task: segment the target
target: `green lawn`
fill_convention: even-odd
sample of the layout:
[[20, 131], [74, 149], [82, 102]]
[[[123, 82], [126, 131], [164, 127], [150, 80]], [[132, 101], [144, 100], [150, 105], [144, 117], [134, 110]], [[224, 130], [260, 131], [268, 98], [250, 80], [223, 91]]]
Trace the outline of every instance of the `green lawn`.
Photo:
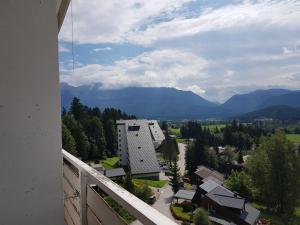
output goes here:
[[288, 137], [286, 138], [292, 142], [300, 143], [300, 134], [287, 134], [286, 136]]
[[[251, 205], [261, 211], [261, 218], [263, 218], [269, 220], [271, 223], [271, 225], [287, 225], [286, 220], [279, 215], [268, 211], [267, 210], [265, 206], [259, 203], [251, 203]], [[295, 212], [293, 216], [291, 218], [291, 225], [299, 225], [300, 223], [300, 207], [298, 207]]]
[[186, 139], [182, 138], [176, 138], [177, 143], [185, 143], [186, 141]]
[[118, 165], [119, 159], [121, 158], [117, 157], [111, 157], [113, 158], [108, 158], [104, 160], [101, 160], [101, 163], [105, 169], [109, 169], [116, 168]]
[[169, 128], [169, 133], [172, 135], [180, 136], [181, 135], [180, 130], [179, 128]]
[[133, 179], [134, 184], [138, 186], [142, 185], [140, 184], [145, 184], [152, 187], [159, 188], [161, 188], [169, 181], [165, 180], [158, 180], [160, 181], [154, 180], [138, 179]]
[[212, 124], [210, 125], [204, 125], [204, 127], [206, 127], [210, 129], [210, 131], [214, 131], [216, 127], [220, 130], [221, 129], [225, 127], [227, 125], [225, 124]]
[[172, 204], [174, 205], [170, 205], [170, 209], [172, 214], [176, 219], [186, 221], [192, 222], [192, 213], [190, 212], [184, 212], [183, 207], [178, 204]]

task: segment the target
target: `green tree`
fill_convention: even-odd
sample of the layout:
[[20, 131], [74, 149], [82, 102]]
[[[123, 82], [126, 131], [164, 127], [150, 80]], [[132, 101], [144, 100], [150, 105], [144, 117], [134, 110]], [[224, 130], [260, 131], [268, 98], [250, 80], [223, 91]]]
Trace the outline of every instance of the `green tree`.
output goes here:
[[253, 183], [259, 194], [259, 199], [266, 203], [268, 208], [278, 213], [289, 215], [293, 213], [299, 198], [300, 188], [300, 157], [294, 145], [287, 140], [285, 134], [281, 132], [278, 132], [270, 137], [266, 137], [261, 140], [261, 143], [258, 148], [254, 150], [246, 164], [246, 168], [252, 179]]
[[207, 148], [202, 140], [203, 139], [197, 138], [195, 142], [188, 145], [185, 154], [186, 165], [186, 169], [188, 172], [189, 176], [192, 176], [195, 171], [199, 165], [208, 165], [208, 153]]
[[252, 198], [252, 192], [253, 186], [251, 177], [248, 174], [243, 171], [241, 172], [235, 172], [230, 175], [225, 181], [224, 183], [225, 187], [229, 188], [229, 189], [238, 193], [243, 197], [250, 199]]
[[148, 185], [144, 184], [140, 185], [142, 186], [135, 187], [135, 195], [139, 198], [146, 202], [148, 202], [148, 201], [152, 194], [152, 190], [150, 189]]
[[166, 138], [162, 144], [160, 148], [160, 149], [165, 160], [169, 161], [170, 165], [174, 158], [176, 158], [179, 151], [178, 149], [178, 145], [175, 138], [172, 138], [168, 135], [166, 135]]
[[208, 212], [204, 209], [203, 208], [200, 208], [196, 209], [194, 214], [193, 217], [193, 221], [195, 225], [208, 225], [210, 224], [208, 216]]
[[110, 156], [116, 155], [117, 151], [117, 131], [116, 126], [113, 120], [111, 119], [110, 119], [104, 123], [105, 137], [106, 141], [106, 145], [107, 151], [108, 151]]
[[172, 191], [173, 189], [174, 194], [177, 193], [180, 187], [180, 172], [178, 167], [177, 158], [176, 156], [173, 160], [172, 165], [171, 163], [172, 167], [171, 168], [172, 176], [170, 180], [170, 184], [172, 187]]
[[62, 125], [62, 147], [73, 155], [76, 156], [78, 153], [76, 149], [76, 143], [69, 129], [63, 124]]
[[124, 188], [128, 191], [132, 193], [134, 193], [135, 190], [134, 185], [132, 181], [132, 178], [130, 173], [128, 172], [126, 175], [123, 186], [124, 186]]
[[207, 166], [211, 168], [216, 169], [218, 168], [218, 158], [216, 153], [214, 149], [207, 149], [209, 148], [206, 149], [207, 153]]
[[106, 140], [105, 138], [103, 126], [101, 120], [97, 117], [93, 116], [86, 122], [85, 127], [86, 133], [89, 138], [90, 142], [93, 142], [90, 140], [94, 140], [97, 147], [95, 156], [98, 156], [98, 159], [102, 158], [102, 156], [106, 148]]
[[238, 154], [238, 163], [242, 164], [244, 162], [243, 157], [242, 150], [240, 150]]

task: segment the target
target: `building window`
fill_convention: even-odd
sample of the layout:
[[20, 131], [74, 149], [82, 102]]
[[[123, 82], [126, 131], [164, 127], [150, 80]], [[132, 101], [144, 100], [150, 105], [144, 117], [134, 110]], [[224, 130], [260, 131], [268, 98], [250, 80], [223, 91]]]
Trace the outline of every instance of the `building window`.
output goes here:
[[138, 134], [135, 135], [138, 136]]
[[143, 159], [141, 159], [140, 162], [143, 162]]
[[138, 131], [140, 128], [140, 126], [128, 126], [128, 131]]
[[138, 149], [142, 149], [141, 148], [139, 145]]

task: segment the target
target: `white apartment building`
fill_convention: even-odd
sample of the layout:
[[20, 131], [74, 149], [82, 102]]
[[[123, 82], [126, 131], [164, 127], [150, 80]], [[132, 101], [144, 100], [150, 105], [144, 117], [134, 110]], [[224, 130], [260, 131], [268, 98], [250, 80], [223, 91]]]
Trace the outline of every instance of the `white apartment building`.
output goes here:
[[163, 133], [158, 124], [157, 121], [153, 120], [149, 121], [149, 120], [142, 119], [140, 120], [121, 120], [117, 121], [118, 135], [118, 148], [120, 159], [120, 166], [129, 166], [131, 173], [134, 177], [152, 177], [157, 178], [159, 174], [159, 167], [157, 159], [155, 150], [162, 142], [165, 138]]

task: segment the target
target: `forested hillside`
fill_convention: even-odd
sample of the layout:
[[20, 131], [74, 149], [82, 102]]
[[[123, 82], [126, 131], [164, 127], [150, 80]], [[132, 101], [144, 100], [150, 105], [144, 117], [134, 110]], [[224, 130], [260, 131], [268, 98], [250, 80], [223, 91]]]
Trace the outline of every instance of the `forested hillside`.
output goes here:
[[62, 116], [62, 147], [74, 155], [79, 157], [83, 160], [99, 160], [107, 156], [115, 156], [117, 152], [117, 131], [115, 121], [121, 119], [131, 119], [136, 117], [128, 115], [117, 109], [111, 108], [107, 108], [102, 111], [97, 107], [91, 108], [82, 104], [78, 98], [73, 98], [69, 112], [63, 109]]

